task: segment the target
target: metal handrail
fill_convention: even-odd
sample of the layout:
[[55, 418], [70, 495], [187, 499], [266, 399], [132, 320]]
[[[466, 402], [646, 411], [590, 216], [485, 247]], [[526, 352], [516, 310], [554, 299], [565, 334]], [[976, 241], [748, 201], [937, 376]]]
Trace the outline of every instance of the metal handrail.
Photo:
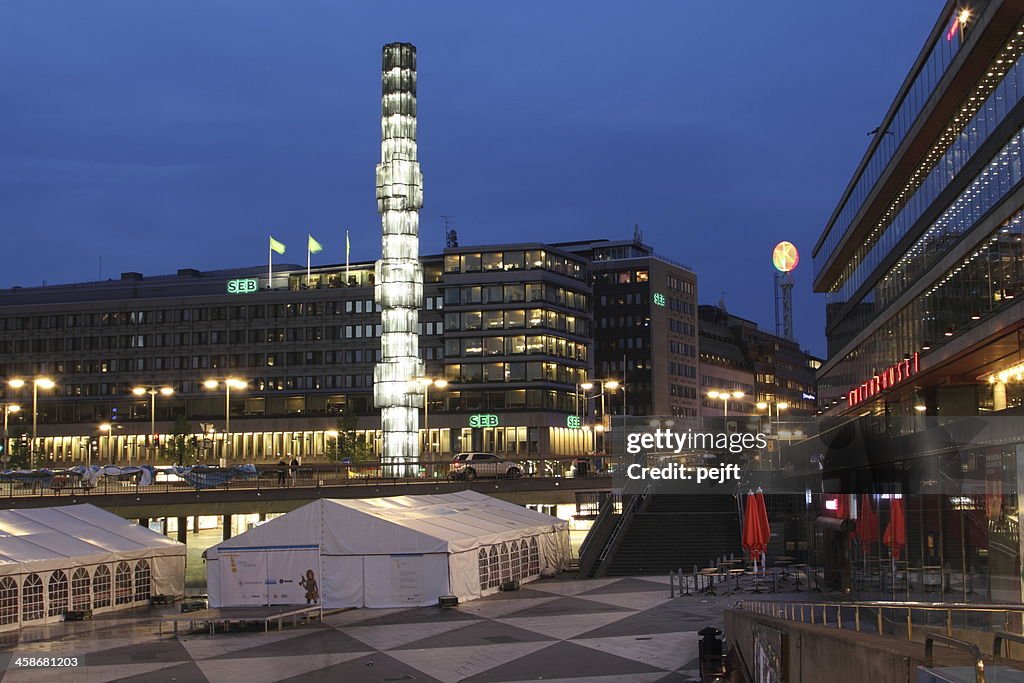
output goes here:
[[628, 506], [624, 507], [608, 540], [604, 546], [596, 564], [597, 567], [601, 567], [606, 561], [609, 555], [616, 546], [620, 535], [633, 514], [644, 501], [647, 497], [653, 485], [653, 482], [648, 482], [640, 494], [634, 495], [630, 501]]
[[936, 612], [945, 614], [945, 627], [946, 637], [953, 636], [953, 612], [987, 613], [1001, 615], [1006, 629], [1010, 628], [1010, 616], [1024, 617], [1024, 604], [1000, 603], [940, 603], [873, 601], [858, 602], [768, 601], [753, 601], [745, 600], [738, 602], [736, 608], [775, 618], [834, 627], [840, 629], [849, 628], [844, 622], [844, 610], [847, 616], [852, 609], [854, 620], [853, 631], [862, 632], [862, 610], [869, 610], [868, 617], [874, 616], [874, 634], [885, 635], [885, 622], [893, 624], [892, 631], [895, 636], [900, 632], [894, 622], [884, 615], [885, 610], [906, 612], [904, 623], [906, 639], [912, 641], [914, 634], [914, 612]]
[[949, 647], [966, 651], [974, 659], [975, 683], [985, 683], [985, 668], [984, 661], [979, 648], [972, 643], [936, 633], [929, 632], [926, 637], [925, 644], [925, 655], [926, 665], [929, 669], [934, 667], [934, 644], [938, 642]]
[[[1020, 644], [1024, 644], [1024, 636], [1000, 630], [994, 633], [993, 650], [993, 658], [997, 661], [1001, 658], [1001, 654], [1003, 643], [1007, 641], [1014, 642]], [[1008, 650], [1007, 657], [1009, 658], [1010, 654]]]

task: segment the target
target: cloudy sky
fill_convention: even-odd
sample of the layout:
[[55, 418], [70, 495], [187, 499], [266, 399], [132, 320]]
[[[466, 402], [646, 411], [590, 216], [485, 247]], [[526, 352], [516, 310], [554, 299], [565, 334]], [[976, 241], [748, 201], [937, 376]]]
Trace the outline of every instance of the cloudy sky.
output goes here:
[[885, 3], [881, 14], [858, 2], [530, 2], [384, 2], [199, 0], [6, 0], [0, 4], [0, 266], [0, 287], [92, 280], [126, 270], [160, 275], [184, 267], [211, 269], [264, 263], [269, 232], [289, 246], [288, 261], [304, 262], [304, 235], [310, 230], [326, 247], [318, 263], [344, 260], [344, 229], [352, 230], [353, 259], [376, 258], [381, 245], [374, 196], [374, 167], [379, 155], [380, 46], [390, 41], [412, 41], [419, 50], [420, 157], [426, 182], [421, 231], [424, 253], [443, 249], [442, 215], [451, 216], [463, 244], [631, 237], [634, 223], [660, 252], [697, 270], [702, 304], [725, 299], [729, 310], [773, 329], [770, 248], [782, 238], [796, 243], [805, 259], [796, 274], [796, 334], [805, 347], [823, 354], [824, 297], [810, 293], [811, 249], [854, 169], [944, 3], [937, 0]]

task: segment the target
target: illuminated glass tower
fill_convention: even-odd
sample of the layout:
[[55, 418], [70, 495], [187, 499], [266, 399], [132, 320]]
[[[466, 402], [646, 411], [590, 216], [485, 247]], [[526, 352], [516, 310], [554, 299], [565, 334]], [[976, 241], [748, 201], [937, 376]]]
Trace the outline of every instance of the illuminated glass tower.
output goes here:
[[423, 373], [418, 348], [418, 314], [423, 302], [423, 276], [419, 258], [418, 213], [423, 201], [422, 175], [417, 158], [416, 127], [416, 50], [412, 44], [392, 43], [383, 47], [382, 79], [381, 160], [376, 169], [376, 197], [382, 221], [382, 256], [375, 266], [375, 299], [382, 310], [381, 359], [374, 371], [374, 402], [381, 411], [383, 438], [382, 461], [397, 463], [411, 463], [419, 460], [418, 409], [422, 404], [422, 394], [411, 384]]

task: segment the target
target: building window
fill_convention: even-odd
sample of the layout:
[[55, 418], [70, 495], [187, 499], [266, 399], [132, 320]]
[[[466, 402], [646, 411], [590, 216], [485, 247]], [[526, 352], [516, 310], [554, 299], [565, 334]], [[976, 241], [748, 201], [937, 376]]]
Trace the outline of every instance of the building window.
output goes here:
[[115, 589], [115, 604], [118, 605], [131, 603], [133, 599], [132, 582], [132, 570], [130, 565], [123, 561], [118, 563], [115, 574], [114, 591]]
[[489, 571], [488, 588], [497, 588], [500, 584], [500, 562], [498, 550], [496, 546], [491, 546], [488, 554], [489, 566]]
[[135, 566], [135, 601], [145, 601], [149, 600], [151, 592], [151, 574], [149, 562], [145, 560], [139, 560]]
[[78, 567], [73, 574], [71, 582], [71, 602], [73, 610], [89, 610], [91, 607], [91, 580], [88, 571], [84, 568]]
[[3, 577], [0, 581], [0, 625], [4, 625], [18, 622], [18, 597], [19, 589], [16, 580], [10, 577]]
[[93, 580], [93, 605], [94, 609], [105, 607], [109, 607], [111, 603], [111, 577], [109, 568], [105, 565], [99, 565], [94, 573]]
[[488, 586], [489, 568], [487, 552], [485, 548], [481, 547], [478, 552], [478, 564], [479, 582], [481, 590], [485, 590]]
[[51, 574], [48, 583], [48, 597], [49, 605], [48, 616], [56, 616], [67, 612], [68, 598], [68, 579], [65, 573], [61, 570], [57, 570]]
[[23, 583], [22, 621], [32, 621], [40, 619], [44, 617], [43, 604], [43, 586], [42, 581], [38, 574], [28, 574]]

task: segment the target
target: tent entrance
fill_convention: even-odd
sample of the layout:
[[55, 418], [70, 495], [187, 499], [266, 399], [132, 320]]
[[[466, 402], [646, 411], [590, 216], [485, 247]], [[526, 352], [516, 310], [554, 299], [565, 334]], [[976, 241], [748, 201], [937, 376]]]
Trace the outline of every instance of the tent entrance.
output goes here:
[[319, 545], [294, 545], [290, 546], [266, 546], [238, 548], [221, 547], [219, 555], [220, 571], [221, 604], [258, 606], [319, 604], [321, 575], [320, 550]]

